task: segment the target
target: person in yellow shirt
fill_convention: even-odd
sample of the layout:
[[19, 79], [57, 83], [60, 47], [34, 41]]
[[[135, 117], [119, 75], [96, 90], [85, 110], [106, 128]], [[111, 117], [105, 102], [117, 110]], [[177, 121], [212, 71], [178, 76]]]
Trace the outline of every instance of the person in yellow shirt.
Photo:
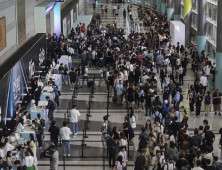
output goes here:
[[39, 164], [38, 163], [37, 161], [36, 150], [36, 146], [34, 138], [34, 135], [32, 134], [29, 135], [30, 143], [29, 141], [29, 146], [31, 149], [33, 153], [34, 161], [35, 165]]

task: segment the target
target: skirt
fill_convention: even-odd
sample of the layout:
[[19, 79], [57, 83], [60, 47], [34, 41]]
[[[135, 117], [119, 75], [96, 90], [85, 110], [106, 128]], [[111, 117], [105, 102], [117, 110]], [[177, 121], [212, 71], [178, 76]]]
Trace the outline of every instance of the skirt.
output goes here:
[[210, 112], [211, 110], [211, 104], [205, 104], [204, 107], [204, 111], [206, 112]]
[[34, 165], [30, 167], [26, 167], [26, 170], [35, 170]]

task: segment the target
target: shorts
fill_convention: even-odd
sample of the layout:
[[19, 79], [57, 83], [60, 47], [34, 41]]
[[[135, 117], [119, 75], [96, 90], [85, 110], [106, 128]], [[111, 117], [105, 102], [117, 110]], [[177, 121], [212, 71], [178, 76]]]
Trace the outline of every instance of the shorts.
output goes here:
[[206, 112], [210, 112], [211, 110], [211, 104], [205, 104], [204, 107], [204, 111]]
[[141, 103], [144, 103], [144, 96], [142, 96], [140, 97]]
[[73, 84], [75, 83], [75, 80], [71, 80], [70, 78], [70, 83]]
[[214, 104], [214, 111], [220, 111], [221, 110], [220, 105], [221, 104]]

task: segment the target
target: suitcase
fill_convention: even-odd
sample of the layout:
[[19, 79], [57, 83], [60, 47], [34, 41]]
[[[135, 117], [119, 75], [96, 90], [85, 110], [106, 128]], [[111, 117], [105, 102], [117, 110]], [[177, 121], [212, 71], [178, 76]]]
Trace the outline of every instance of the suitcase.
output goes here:
[[112, 98], [112, 102], [115, 103], [117, 102], [117, 96], [113, 96]]

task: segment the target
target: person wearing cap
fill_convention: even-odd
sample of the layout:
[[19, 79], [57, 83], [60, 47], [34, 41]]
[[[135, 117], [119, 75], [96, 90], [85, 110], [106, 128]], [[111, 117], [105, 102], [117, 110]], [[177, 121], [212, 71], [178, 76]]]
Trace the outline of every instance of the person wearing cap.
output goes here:
[[49, 96], [46, 96], [46, 100], [48, 101], [48, 105], [44, 107], [46, 108], [44, 109], [48, 109], [48, 117], [52, 123], [53, 119], [54, 121], [54, 117], [53, 113], [54, 115], [52, 108], [53, 103]]
[[169, 158], [169, 162], [163, 165], [164, 168], [162, 169], [167, 170], [174, 170], [175, 166], [174, 159], [175, 158], [171, 157]]
[[73, 137], [77, 136], [78, 128], [78, 122], [80, 122], [80, 115], [81, 115], [79, 111], [77, 110], [76, 109], [76, 105], [73, 105], [73, 109], [70, 110], [70, 122], [72, 123]]
[[0, 170], [9, 170], [9, 166], [7, 162], [2, 159], [4, 158], [0, 157]]

